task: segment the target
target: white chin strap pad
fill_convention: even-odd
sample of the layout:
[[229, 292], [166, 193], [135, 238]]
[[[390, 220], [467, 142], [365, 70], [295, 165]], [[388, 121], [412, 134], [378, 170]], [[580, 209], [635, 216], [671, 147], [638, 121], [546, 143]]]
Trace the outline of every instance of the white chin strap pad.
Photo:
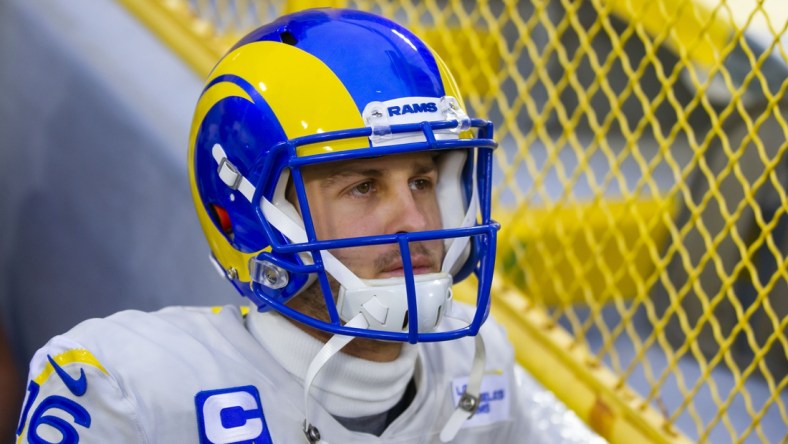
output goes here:
[[[409, 311], [405, 279], [397, 277], [385, 279], [361, 279], [364, 285], [354, 288], [340, 287], [337, 303], [337, 308], [342, 319], [347, 320], [354, 318], [359, 313], [363, 314], [372, 329], [385, 331], [398, 332], [408, 329]], [[433, 332], [452, 303], [451, 287], [453, 278], [446, 272], [414, 275], [418, 317], [418, 332]]]

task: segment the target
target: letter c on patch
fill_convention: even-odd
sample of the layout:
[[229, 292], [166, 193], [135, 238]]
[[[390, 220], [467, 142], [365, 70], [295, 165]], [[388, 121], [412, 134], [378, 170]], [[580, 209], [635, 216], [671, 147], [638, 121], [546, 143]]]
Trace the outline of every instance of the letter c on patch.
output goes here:
[[257, 442], [270, 442], [266, 428], [262, 408], [256, 388], [251, 386], [205, 392], [200, 392], [196, 397], [198, 420], [200, 428], [201, 442], [215, 444]]

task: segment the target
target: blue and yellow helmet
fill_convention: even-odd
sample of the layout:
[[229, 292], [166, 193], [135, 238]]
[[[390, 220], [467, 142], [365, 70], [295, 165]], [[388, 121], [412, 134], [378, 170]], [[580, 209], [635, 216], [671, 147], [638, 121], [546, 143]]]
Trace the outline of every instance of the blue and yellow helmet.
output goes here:
[[[414, 34], [390, 20], [358, 10], [316, 9], [287, 15], [243, 37], [215, 66], [198, 101], [191, 130], [188, 157], [189, 177], [196, 209], [216, 265], [241, 294], [253, 301], [261, 311], [272, 309], [324, 331], [372, 338], [413, 342], [445, 340], [475, 334], [488, 315], [498, 224], [490, 218], [490, 204], [493, 139], [491, 122], [467, 117], [456, 83], [442, 59]], [[320, 163], [414, 152], [431, 151], [439, 158], [438, 192], [443, 229], [414, 233], [392, 233], [349, 239], [317, 239], [301, 177], [301, 167]], [[364, 300], [341, 304], [328, 288], [329, 274], [348, 288], [361, 281], [330, 257], [329, 249], [384, 243], [398, 244], [406, 267], [399, 297], [403, 303], [390, 326], [372, 320], [367, 329], [347, 326], [348, 318], [364, 310]], [[451, 298], [450, 290], [431, 305], [419, 293], [421, 284], [409, 266], [408, 242], [443, 239], [447, 248], [442, 271], [455, 283], [475, 272], [478, 285], [476, 313], [460, 328], [444, 330], [435, 327]], [[287, 307], [286, 302], [314, 283], [323, 287], [329, 320], [314, 318]], [[300, 211], [284, 196], [288, 182], [295, 191]]]

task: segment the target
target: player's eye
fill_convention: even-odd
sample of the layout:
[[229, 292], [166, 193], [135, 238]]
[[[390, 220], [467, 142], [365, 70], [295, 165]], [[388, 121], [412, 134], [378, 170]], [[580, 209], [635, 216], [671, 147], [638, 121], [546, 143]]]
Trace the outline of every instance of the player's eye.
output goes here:
[[421, 191], [430, 189], [433, 183], [429, 179], [421, 178], [411, 180], [410, 185], [411, 190], [416, 191]]
[[362, 196], [367, 195], [373, 190], [373, 186], [370, 181], [366, 181], [358, 184], [354, 186], [351, 190], [351, 194], [358, 196]]

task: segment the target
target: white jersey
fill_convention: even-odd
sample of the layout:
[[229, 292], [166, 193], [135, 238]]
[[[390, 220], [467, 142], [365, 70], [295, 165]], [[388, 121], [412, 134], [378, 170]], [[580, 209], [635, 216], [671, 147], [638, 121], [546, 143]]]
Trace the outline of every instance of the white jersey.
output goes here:
[[[86, 320], [66, 334], [52, 339], [36, 354], [31, 363], [27, 393], [18, 430], [18, 442], [101, 443], [304, 443], [304, 390], [299, 380], [283, 369], [248, 331], [243, 317], [237, 307], [228, 306], [220, 309], [172, 307], [151, 314], [128, 310], [103, 319]], [[513, 353], [501, 328], [489, 320], [481, 330], [488, 354], [479, 410], [459, 431], [453, 443], [587, 442], [598, 439], [528, 376], [513, 360]], [[311, 420], [326, 443], [439, 443], [439, 434], [454, 409], [469, 374], [474, 348], [472, 337], [453, 341], [420, 344], [416, 394], [408, 407], [378, 436], [348, 430], [316, 403], [310, 404]]]

